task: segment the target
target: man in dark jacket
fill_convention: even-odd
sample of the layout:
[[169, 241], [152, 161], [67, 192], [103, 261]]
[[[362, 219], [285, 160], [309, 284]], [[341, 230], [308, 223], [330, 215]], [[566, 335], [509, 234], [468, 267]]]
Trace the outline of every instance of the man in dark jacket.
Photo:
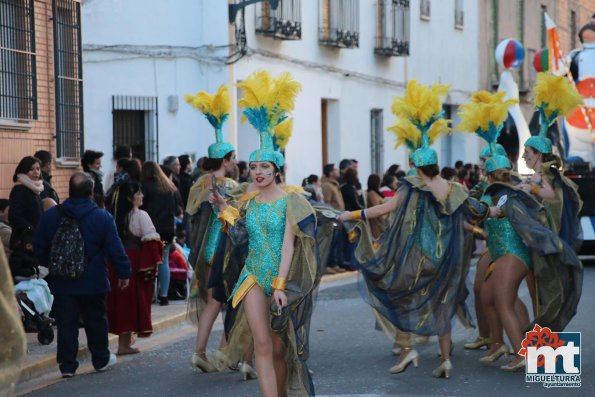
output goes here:
[[33, 155], [40, 160], [40, 166], [42, 173], [42, 177], [43, 181], [44, 189], [40, 196], [42, 200], [48, 198], [54, 200], [58, 205], [60, 202], [59, 197], [57, 193], [51, 184], [52, 177], [51, 173], [52, 155], [47, 151], [43, 150], [39, 150]]
[[[116, 362], [116, 356], [110, 353], [108, 347], [108, 328], [106, 308], [106, 295], [110, 290], [106, 260], [112, 264], [119, 279], [118, 288], [125, 289], [128, 285], [131, 270], [131, 266], [118, 234], [114, 219], [110, 213], [98, 207], [93, 200], [93, 180], [88, 174], [77, 172], [72, 175], [69, 184], [69, 198], [61, 206], [66, 213], [77, 220], [84, 243], [84, 251], [87, 258], [87, 264], [81, 279], [50, 279], [50, 288], [55, 297], [54, 306], [58, 330], [57, 351], [57, 360], [63, 377], [72, 377], [78, 367], [77, 363], [79, 315], [82, 317], [94, 368], [98, 371], [103, 371]], [[59, 226], [61, 217], [59, 207], [53, 207], [44, 213], [35, 232], [34, 241], [34, 250], [40, 265], [48, 267], [52, 240]]]

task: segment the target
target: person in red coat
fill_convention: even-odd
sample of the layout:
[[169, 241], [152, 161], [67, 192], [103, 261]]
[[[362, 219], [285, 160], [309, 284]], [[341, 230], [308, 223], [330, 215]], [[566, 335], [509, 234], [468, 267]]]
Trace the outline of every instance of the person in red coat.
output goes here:
[[[118, 355], [139, 353], [137, 348], [132, 347], [134, 333], [141, 337], [148, 337], [152, 334], [151, 306], [154, 290], [154, 282], [157, 266], [162, 260], [162, 245], [161, 240], [147, 212], [140, 209], [143, 202], [143, 195], [140, 184], [135, 182], [124, 182], [120, 187], [114, 211], [117, 229], [131, 264], [132, 270], [129, 287], [125, 290], [112, 289], [108, 296], [107, 301], [109, 332], [119, 335]], [[116, 277], [114, 269], [110, 267], [110, 283], [116, 283]]]

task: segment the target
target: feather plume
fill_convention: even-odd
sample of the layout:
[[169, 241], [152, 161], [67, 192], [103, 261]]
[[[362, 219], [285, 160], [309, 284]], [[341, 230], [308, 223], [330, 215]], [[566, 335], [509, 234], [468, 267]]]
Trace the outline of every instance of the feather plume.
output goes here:
[[242, 82], [237, 85], [243, 93], [243, 98], [239, 100], [239, 104], [244, 110], [245, 115], [246, 111], [253, 112], [258, 108], [260, 113], [264, 108], [266, 111], [265, 123], [260, 123], [254, 126], [258, 129], [266, 128], [267, 125], [274, 128], [285, 120], [290, 112], [294, 110], [296, 97], [301, 89], [301, 84], [293, 79], [289, 73], [285, 72], [276, 78], [272, 78], [268, 72], [264, 71], [259, 71], [250, 75]]
[[285, 149], [292, 134], [293, 124], [293, 119], [289, 118], [277, 125], [274, 134], [275, 142], [281, 149]]
[[440, 137], [451, 132], [451, 128], [449, 126], [450, 120], [444, 119], [439, 119], [433, 123], [428, 133], [429, 139], [429, 144], [432, 145]]
[[572, 84], [563, 76], [557, 76], [545, 73], [538, 73], [534, 90], [535, 98], [535, 107], [541, 108], [549, 125], [557, 116], [565, 116], [583, 103], [583, 99]]
[[231, 109], [230, 99], [227, 86], [221, 85], [215, 94], [210, 94], [204, 91], [200, 91], [195, 95], [185, 95], [185, 101], [205, 115], [209, 121], [215, 128], [219, 128], [223, 122], [227, 119]]
[[410, 151], [414, 151], [421, 147], [421, 133], [417, 127], [407, 119], [403, 118], [399, 118], [394, 125], [388, 128], [388, 130], [394, 133], [396, 137], [395, 149], [404, 144]]
[[459, 116], [461, 121], [456, 130], [462, 132], [475, 132], [481, 137], [489, 142], [495, 142], [499, 134], [500, 126], [505, 122], [508, 117], [508, 109], [519, 101], [512, 99], [504, 100], [505, 92], [490, 93], [486, 91], [479, 91], [472, 95], [471, 101], [461, 106], [459, 112]]
[[445, 95], [450, 89], [450, 85], [437, 84], [430, 86], [421, 85], [415, 80], [411, 80], [408, 84], [404, 97], [395, 97], [392, 106], [392, 112], [399, 117], [408, 119], [413, 123], [420, 126], [425, 127], [437, 119], [442, 111], [441, 96]]

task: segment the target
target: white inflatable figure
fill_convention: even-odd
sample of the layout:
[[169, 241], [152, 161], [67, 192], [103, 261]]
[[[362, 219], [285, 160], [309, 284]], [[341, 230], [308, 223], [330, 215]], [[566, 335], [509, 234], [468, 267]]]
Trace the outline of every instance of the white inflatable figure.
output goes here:
[[581, 28], [579, 35], [580, 40], [583, 45], [582, 49], [573, 50], [565, 59], [564, 67], [559, 71], [566, 74], [569, 70], [572, 74], [578, 91], [584, 99], [583, 106], [576, 110], [563, 121], [569, 144], [567, 151], [569, 158], [578, 157], [585, 161], [595, 165], [595, 18]]
[[[510, 107], [508, 111], [514, 122], [517, 130], [519, 145], [519, 153], [523, 154], [524, 148], [524, 143], [531, 135], [527, 122], [523, 115], [518, 103]], [[501, 73], [499, 82], [498, 91], [502, 91], [506, 92], [504, 100], [511, 99], [519, 100], [519, 89], [517, 84], [514, 80], [511, 71], [506, 70]], [[523, 175], [533, 173], [526, 165], [524, 161], [518, 161], [518, 172]]]

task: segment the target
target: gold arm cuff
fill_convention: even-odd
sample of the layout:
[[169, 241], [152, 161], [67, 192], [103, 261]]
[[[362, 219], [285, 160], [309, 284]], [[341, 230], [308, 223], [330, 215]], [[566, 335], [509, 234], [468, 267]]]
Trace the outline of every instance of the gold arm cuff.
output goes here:
[[540, 191], [541, 190], [539, 186], [535, 185], [532, 185], [530, 191], [533, 195], [539, 195]]
[[221, 222], [234, 226], [236, 222], [240, 217], [240, 213], [237, 209], [230, 205], [228, 205], [225, 210], [219, 213], [218, 218]]
[[350, 212], [351, 216], [351, 220], [361, 220], [362, 218], [362, 210], [358, 210], [356, 211], [352, 211]]
[[276, 277], [273, 281], [272, 283], [272, 287], [277, 290], [284, 291], [285, 291], [287, 280], [285, 277]]
[[475, 226], [474, 226], [472, 230], [474, 234], [481, 235], [483, 234], [483, 229], [479, 227]]

